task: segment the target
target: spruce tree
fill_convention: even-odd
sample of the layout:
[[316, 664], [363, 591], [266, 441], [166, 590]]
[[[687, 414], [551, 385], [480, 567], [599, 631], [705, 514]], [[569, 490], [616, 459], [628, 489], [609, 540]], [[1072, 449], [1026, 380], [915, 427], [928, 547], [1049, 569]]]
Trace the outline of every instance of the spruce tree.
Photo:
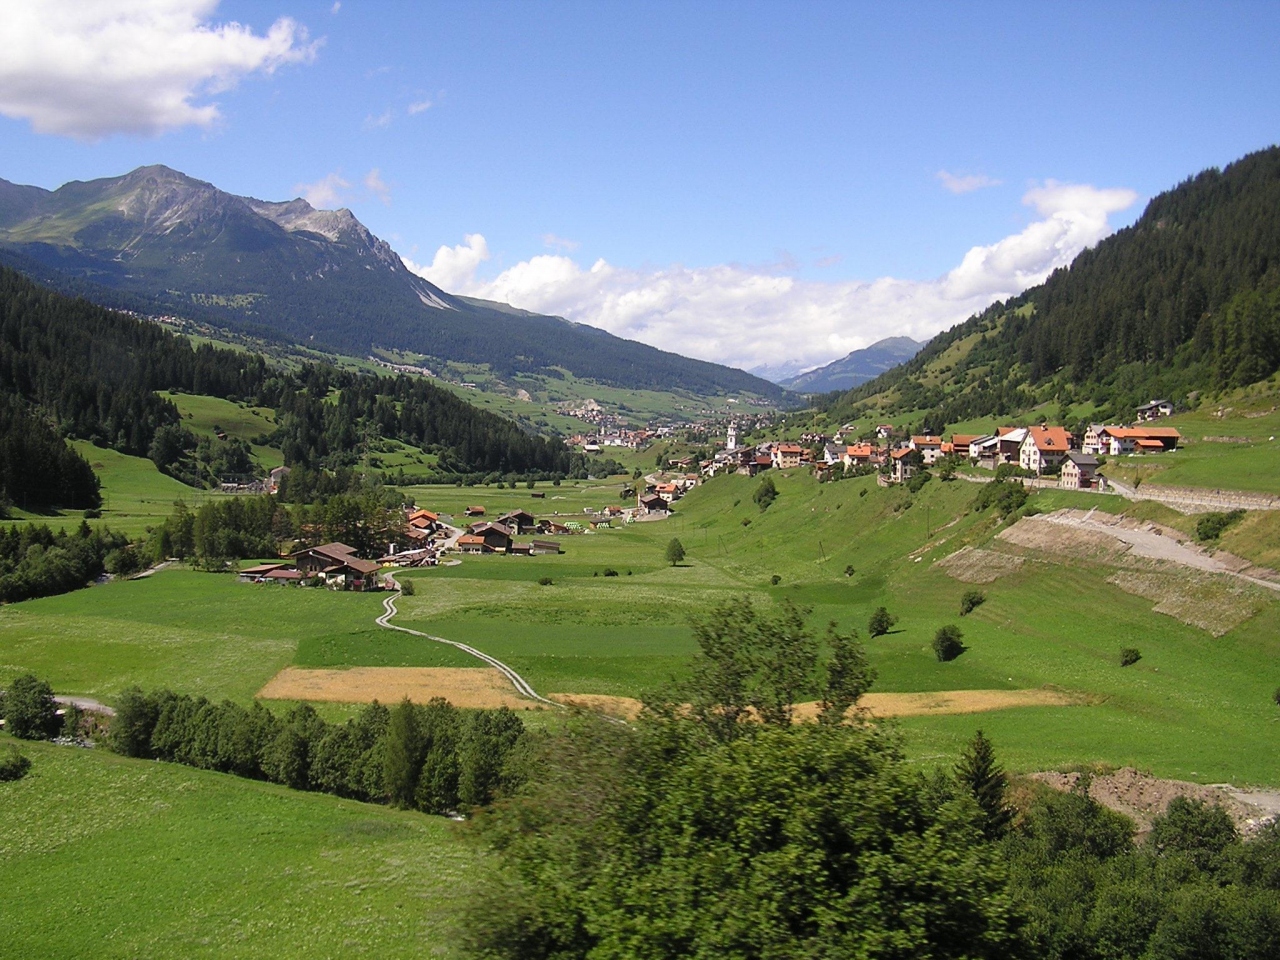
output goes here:
[[983, 831], [989, 839], [997, 839], [1005, 833], [1012, 819], [1013, 811], [1007, 804], [1005, 797], [1008, 785], [1007, 777], [997, 761], [992, 743], [979, 729], [961, 756], [955, 773], [958, 783], [972, 794], [983, 814]]

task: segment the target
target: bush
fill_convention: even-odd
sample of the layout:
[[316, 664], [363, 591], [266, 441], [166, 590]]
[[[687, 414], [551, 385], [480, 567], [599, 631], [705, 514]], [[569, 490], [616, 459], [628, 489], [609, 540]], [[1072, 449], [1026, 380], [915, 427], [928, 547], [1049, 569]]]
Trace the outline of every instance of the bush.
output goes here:
[[400, 586], [400, 591], [403, 596], [414, 596], [416, 591], [413, 581], [407, 579], [402, 581], [398, 581]]
[[983, 592], [976, 590], [968, 590], [962, 595], [960, 603], [960, 615], [963, 616], [968, 614], [985, 602], [986, 597]]
[[1021, 508], [1027, 501], [1029, 494], [1022, 484], [998, 480], [983, 485], [975, 497], [972, 505], [975, 512], [981, 512], [993, 506], [999, 515], [1006, 516]]
[[1244, 510], [1234, 510], [1229, 512], [1217, 512], [1207, 513], [1201, 516], [1196, 525], [1196, 536], [1198, 540], [1203, 541], [1216, 540], [1231, 526], [1239, 522], [1246, 515]]
[[854, 576], [855, 572], [855, 568], [851, 565], [847, 565], [844, 570], [844, 574], [846, 577], [850, 577]]
[[753, 494], [753, 500], [759, 507], [761, 511], [767, 510], [778, 495], [774, 482], [770, 476], [766, 476]]
[[1141, 659], [1141, 654], [1139, 650], [1135, 648], [1126, 648], [1121, 651], [1120, 658], [1120, 663], [1122, 667], [1126, 667], [1135, 663]]
[[29, 674], [16, 678], [11, 685], [5, 698], [5, 710], [6, 728], [10, 734], [21, 739], [49, 739], [56, 735], [59, 725], [52, 689], [46, 681], [42, 681], [33, 675]]
[[781, 583], [781, 576], [776, 574], [771, 576], [770, 583], [775, 586]]
[[885, 607], [881, 606], [872, 614], [868, 624], [868, 629], [870, 637], [877, 637], [886, 634], [898, 622], [898, 618], [890, 614]]
[[606, 568], [603, 572], [603, 577], [615, 577], [619, 576], [618, 571], [612, 568]]
[[537, 580], [537, 583], [542, 586], [548, 586], [552, 585], [554, 581], [551, 577], [547, 576], [543, 576]]
[[30, 759], [20, 752], [15, 745], [10, 744], [6, 750], [0, 754], [0, 782], [6, 782], [19, 780], [27, 773], [31, 765]]
[[961, 641], [963, 634], [959, 627], [955, 625], [945, 625], [936, 631], [932, 644], [932, 648], [939, 662], [948, 662], [957, 658], [966, 649]]
[[932, 478], [931, 474], [927, 471], [920, 471], [913, 476], [906, 482], [906, 486], [909, 492], [913, 494], [918, 493]]
[[1273, 701], [1280, 707], [1280, 688], [1277, 688], [1273, 696]]

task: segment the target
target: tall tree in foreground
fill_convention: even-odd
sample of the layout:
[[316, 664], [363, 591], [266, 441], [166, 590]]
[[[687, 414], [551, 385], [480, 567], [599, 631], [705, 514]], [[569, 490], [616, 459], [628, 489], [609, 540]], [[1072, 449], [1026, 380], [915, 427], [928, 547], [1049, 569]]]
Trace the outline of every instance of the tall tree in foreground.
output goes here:
[[984, 832], [989, 839], [997, 839], [1005, 833], [1013, 818], [1013, 811], [1006, 801], [1008, 779], [996, 759], [993, 745], [979, 729], [962, 754], [955, 772], [956, 778], [960, 785], [972, 795], [982, 811], [984, 819]]
[[686, 553], [682, 543], [678, 538], [672, 538], [667, 545], [665, 551], [665, 559], [673, 567], [677, 565], [684, 560]]

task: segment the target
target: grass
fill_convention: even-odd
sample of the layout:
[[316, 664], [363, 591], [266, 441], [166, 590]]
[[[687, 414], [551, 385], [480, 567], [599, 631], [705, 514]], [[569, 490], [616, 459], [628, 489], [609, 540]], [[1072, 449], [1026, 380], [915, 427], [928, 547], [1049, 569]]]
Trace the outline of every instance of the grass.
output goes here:
[[366, 956], [370, 957], [453, 956], [448, 918], [475, 863], [468, 846], [451, 839], [448, 821], [173, 765], [130, 760], [102, 752], [27, 743], [22, 749], [34, 760], [31, 772], [22, 781], [0, 784], [0, 862], [4, 862], [4, 936], [0, 938], [0, 958], [133, 958]]
[[250, 443], [254, 458], [267, 470], [283, 465], [283, 456], [279, 449], [253, 443], [254, 438], [273, 432], [277, 426], [273, 409], [255, 407], [209, 396], [162, 392], [161, 396], [173, 402], [181, 414], [184, 426], [196, 435], [214, 437], [219, 430], [228, 436]]

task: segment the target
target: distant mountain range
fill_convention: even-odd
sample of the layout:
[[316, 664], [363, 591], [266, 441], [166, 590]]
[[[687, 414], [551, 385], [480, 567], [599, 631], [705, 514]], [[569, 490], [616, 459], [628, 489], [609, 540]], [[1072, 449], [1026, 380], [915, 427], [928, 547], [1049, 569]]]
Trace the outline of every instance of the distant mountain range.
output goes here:
[[500, 375], [565, 369], [576, 376], [631, 389], [686, 390], [703, 395], [750, 393], [780, 401], [785, 393], [779, 386], [737, 369], [688, 358], [614, 336], [597, 328], [450, 294], [408, 271], [397, 254], [346, 210], [316, 210], [304, 200], [269, 202], [230, 194], [164, 166], [146, 166], [120, 177], [69, 183], [54, 191], [0, 181], [0, 260], [46, 284], [115, 307], [178, 314], [273, 339], [307, 343], [361, 356], [376, 348], [412, 351], [449, 361], [488, 364]]
[[839, 390], [846, 390], [872, 379], [913, 357], [924, 345], [906, 337], [893, 337], [878, 341], [863, 349], [854, 351], [843, 358], [823, 366], [780, 381], [781, 386], [800, 393], [822, 393]]

